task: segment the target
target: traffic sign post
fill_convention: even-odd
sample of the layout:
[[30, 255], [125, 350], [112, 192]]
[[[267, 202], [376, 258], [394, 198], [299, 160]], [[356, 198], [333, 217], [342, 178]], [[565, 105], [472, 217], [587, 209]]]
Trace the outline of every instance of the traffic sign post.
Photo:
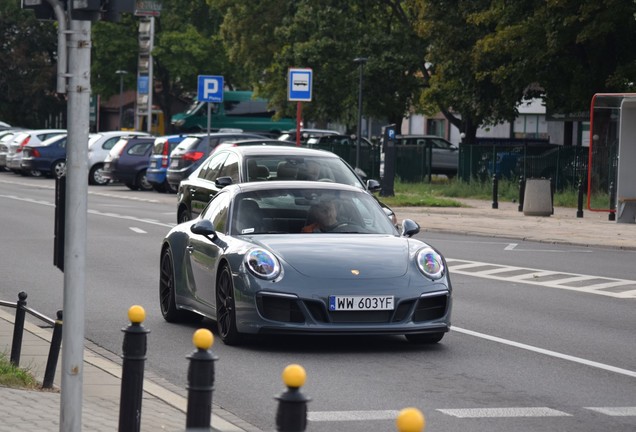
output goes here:
[[207, 102], [207, 132], [210, 136], [211, 126], [211, 103], [223, 103], [223, 98], [224, 80], [223, 76], [198, 75], [198, 85], [197, 100], [200, 102]]
[[313, 73], [312, 69], [306, 68], [290, 68], [288, 78], [288, 101], [297, 101], [297, 115], [296, 138], [296, 145], [300, 147], [300, 137], [302, 121], [302, 107], [301, 102], [310, 102], [312, 98], [313, 82]]

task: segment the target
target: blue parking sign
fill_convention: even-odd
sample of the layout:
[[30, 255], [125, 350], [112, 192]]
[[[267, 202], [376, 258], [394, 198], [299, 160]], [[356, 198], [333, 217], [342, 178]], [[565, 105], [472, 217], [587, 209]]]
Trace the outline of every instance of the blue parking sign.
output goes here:
[[214, 102], [218, 103], [223, 102], [223, 94], [224, 80], [223, 76], [212, 76], [198, 75], [198, 91], [197, 100], [200, 102]]

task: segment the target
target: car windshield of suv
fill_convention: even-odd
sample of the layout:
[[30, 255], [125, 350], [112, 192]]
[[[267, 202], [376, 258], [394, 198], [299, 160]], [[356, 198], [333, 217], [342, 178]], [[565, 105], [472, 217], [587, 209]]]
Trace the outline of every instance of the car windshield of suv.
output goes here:
[[248, 174], [248, 181], [275, 180], [307, 180], [340, 183], [355, 186], [361, 189], [365, 189], [364, 185], [348, 164], [338, 157], [329, 157], [313, 156], [293, 157], [284, 155], [257, 155], [247, 156], [245, 160]]

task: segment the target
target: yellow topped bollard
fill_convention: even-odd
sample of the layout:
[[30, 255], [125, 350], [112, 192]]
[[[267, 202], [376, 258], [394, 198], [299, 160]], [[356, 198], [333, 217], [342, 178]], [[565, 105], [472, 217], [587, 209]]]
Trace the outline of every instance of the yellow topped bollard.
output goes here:
[[143, 307], [138, 305], [133, 305], [128, 310], [129, 325], [123, 329], [124, 337], [122, 349], [123, 356], [119, 421], [119, 431], [140, 431], [141, 408], [143, 393], [143, 384], [147, 345], [147, 336], [149, 332], [142, 324], [145, 319], [145, 311]]
[[399, 432], [423, 432], [425, 427], [425, 418], [421, 411], [416, 408], [410, 407], [401, 410], [398, 415], [396, 421], [396, 425]]
[[143, 322], [145, 319], [145, 311], [143, 307], [138, 305], [134, 305], [129, 308], [128, 313], [128, 317], [131, 323], [135, 324], [139, 324]]
[[192, 340], [195, 347], [199, 349], [207, 350], [211, 348], [214, 342], [214, 337], [211, 331], [207, 329], [202, 328], [195, 331], [193, 335], [193, 339]]
[[284, 383], [287, 387], [296, 388], [302, 387], [305, 383], [306, 379], [306, 372], [304, 368], [300, 365], [296, 364], [290, 364], [283, 370], [282, 377]]
[[212, 402], [215, 374], [214, 363], [217, 359], [210, 350], [214, 341], [213, 333], [208, 329], [202, 328], [195, 331], [192, 337], [192, 342], [197, 349], [187, 357], [189, 361], [188, 378], [188, 395], [186, 419], [186, 430], [194, 429], [199, 430], [208, 430], [211, 424]]
[[307, 422], [307, 403], [311, 400], [300, 393], [300, 387], [304, 385], [306, 380], [306, 371], [301, 365], [295, 364], [290, 364], [282, 371], [282, 378], [287, 390], [275, 398], [279, 401], [276, 417], [277, 432], [302, 432], [306, 430]]

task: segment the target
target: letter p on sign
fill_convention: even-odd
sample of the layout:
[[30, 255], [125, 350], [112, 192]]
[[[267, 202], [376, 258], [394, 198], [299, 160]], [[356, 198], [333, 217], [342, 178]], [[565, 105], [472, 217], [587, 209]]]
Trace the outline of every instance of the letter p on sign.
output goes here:
[[200, 75], [198, 78], [198, 92], [197, 99], [201, 102], [223, 102], [223, 94], [224, 80], [222, 76], [206, 76]]

